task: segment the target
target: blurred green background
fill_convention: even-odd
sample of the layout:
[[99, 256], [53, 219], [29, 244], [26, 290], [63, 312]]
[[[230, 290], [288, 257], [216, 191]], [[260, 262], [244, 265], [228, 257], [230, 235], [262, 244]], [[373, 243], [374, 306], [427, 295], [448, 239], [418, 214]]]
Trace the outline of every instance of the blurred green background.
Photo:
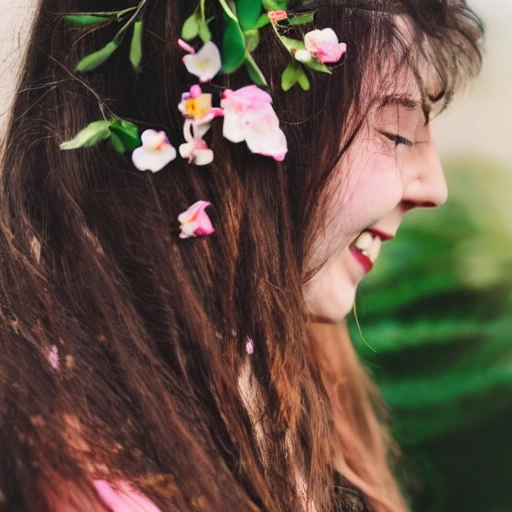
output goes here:
[[415, 211], [407, 216], [397, 238], [383, 247], [378, 263], [360, 287], [356, 304], [362, 337], [353, 319], [349, 319], [352, 336], [363, 359], [376, 379], [392, 411], [393, 431], [404, 452], [403, 477], [409, 489], [412, 508], [416, 512], [512, 512], [512, 443], [510, 439], [512, 428], [512, 199], [512, 57], [512, 0], [475, 0], [469, 3], [482, 15], [487, 26], [486, 56], [482, 74], [435, 124], [435, 131], [450, 190], [450, 199], [444, 207], [435, 211]]

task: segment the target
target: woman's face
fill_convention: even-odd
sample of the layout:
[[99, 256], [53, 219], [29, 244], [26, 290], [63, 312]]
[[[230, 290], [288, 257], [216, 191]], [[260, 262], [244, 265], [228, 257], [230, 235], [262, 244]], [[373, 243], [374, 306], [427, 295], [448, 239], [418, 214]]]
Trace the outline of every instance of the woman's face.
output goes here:
[[310, 258], [310, 269], [321, 268], [305, 285], [305, 298], [312, 320], [320, 322], [337, 323], [342, 321], [353, 305], [358, 284], [371, 269], [378, 256], [382, 243], [392, 243], [405, 213], [415, 207], [434, 207], [443, 204], [447, 198], [447, 186], [432, 136], [421, 95], [411, 72], [397, 79], [398, 85], [384, 93], [375, 106], [371, 108], [363, 126], [339, 164], [339, 170], [330, 189], [323, 232], [319, 233]]

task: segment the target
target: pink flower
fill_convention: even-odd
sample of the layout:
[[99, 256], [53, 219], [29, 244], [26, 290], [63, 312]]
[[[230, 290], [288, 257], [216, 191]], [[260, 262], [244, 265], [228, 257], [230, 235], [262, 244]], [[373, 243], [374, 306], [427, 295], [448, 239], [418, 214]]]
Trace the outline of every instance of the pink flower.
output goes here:
[[190, 73], [197, 76], [201, 82], [208, 82], [219, 72], [222, 66], [220, 53], [216, 45], [210, 41], [206, 42], [201, 49], [197, 52], [187, 43], [180, 39], [178, 43], [181, 48], [190, 53], [183, 57], [183, 62]]
[[270, 95], [255, 85], [249, 85], [234, 91], [228, 89], [224, 91], [221, 102], [221, 106], [224, 110], [223, 136], [232, 142], [238, 143], [245, 140], [250, 151], [255, 153], [273, 157], [277, 161], [282, 161], [287, 153], [287, 143], [286, 138], [279, 126], [279, 121], [272, 107], [272, 99]]
[[282, 10], [277, 10], [279, 11], [268, 11], [268, 17], [271, 22], [274, 22], [288, 18], [288, 15], [286, 11]]
[[213, 152], [202, 138], [202, 137], [210, 127], [209, 125], [204, 125], [196, 126], [190, 119], [186, 119], [184, 126], [184, 137], [187, 142], [180, 145], [179, 150], [180, 154], [183, 158], [187, 158], [189, 162], [199, 166], [203, 165], [207, 165], [213, 161], [214, 156]]
[[339, 43], [336, 33], [330, 28], [326, 28], [322, 30], [314, 30], [307, 33], [304, 38], [305, 50], [298, 50], [295, 54], [295, 59], [302, 62], [307, 62], [314, 56], [323, 63], [335, 63], [339, 61], [342, 56], [346, 51], [347, 47], [345, 43]]
[[141, 138], [143, 145], [132, 152], [132, 160], [136, 168], [142, 171], [149, 170], [153, 172], [159, 171], [177, 157], [176, 149], [170, 143], [164, 131], [150, 130], [143, 131]]
[[103, 503], [113, 512], [162, 512], [156, 505], [127, 482], [117, 482], [115, 487], [105, 480], [95, 480], [93, 483], [97, 493]]
[[210, 94], [202, 93], [202, 90], [200, 86], [196, 84], [191, 87], [188, 93], [183, 93], [178, 108], [186, 118], [193, 118], [196, 124], [201, 124], [208, 123], [216, 117], [223, 115], [223, 109], [216, 107], [212, 107], [212, 95]]
[[58, 349], [56, 345], [52, 345], [47, 355], [47, 359], [52, 368], [56, 370], [59, 370], [60, 366], [60, 362], [59, 353]]
[[215, 231], [213, 227], [210, 219], [204, 209], [212, 204], [209, 202], [200, 200], [189, 207], [186, 211], [181, 213], [178, 217], [178, 221], [180, 222], [180, 226], [181, 232], [179, 236], [183, 239], [203, 235], [207, 235], [211, 234]]
[[254, 343], [252, 339], [253, 338], [247, 337], [246, 340], [246, 350], [247, 354], [252, 355], [254, 352]]

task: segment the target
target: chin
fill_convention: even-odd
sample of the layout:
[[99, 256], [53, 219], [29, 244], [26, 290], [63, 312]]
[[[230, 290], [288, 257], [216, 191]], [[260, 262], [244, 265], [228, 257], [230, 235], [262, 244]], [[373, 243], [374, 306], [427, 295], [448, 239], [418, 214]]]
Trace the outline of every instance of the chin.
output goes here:
[[338, 324], [343, 322], [352, 309], [354, 304], [355, 298], [356, 288], [347, 289], [345, 288], [342, 290], [326, 291], [322, 294], [316, 293], [306, 293], [306, 299], [308, 306], [311, 321], [318, 323], [331, 324]]

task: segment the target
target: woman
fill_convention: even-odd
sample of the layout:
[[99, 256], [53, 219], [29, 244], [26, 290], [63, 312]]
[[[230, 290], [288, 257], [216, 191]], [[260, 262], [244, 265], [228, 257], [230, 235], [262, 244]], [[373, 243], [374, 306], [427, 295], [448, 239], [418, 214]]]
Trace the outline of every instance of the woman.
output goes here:
[[[446, 200], [446, 185], [431, 136], [429, 119], [445, 107], [456, 89], [479, 70], [481, 25], [463, 1], [371, 0], [308, 2], [201, 2], [196, 11], [186, 2], [151, 1], [73, 2], [41, 0], [4, 149], [1, 195], [1, 248], [2, 348], [0, 360], [0, 501], [5, 510], [266, 510], [270, 511], [325, 510], [406, 511], [406, 507], [388, 465], [389, 444], [372, 407], [373, 391], [347, 343], [338, 363], [329, 359], [327, 325], [340, 322], [351, 308], [356, 286], [376, 260], [381, 243], [394, 237], [405, 212], [416, 206], [438, 206]], [[223, 74], [219, 75], [220, 59], [208, 37], [222, 46]], [[332, 393], [339, 378], [345, 381], [341, 394]]]

